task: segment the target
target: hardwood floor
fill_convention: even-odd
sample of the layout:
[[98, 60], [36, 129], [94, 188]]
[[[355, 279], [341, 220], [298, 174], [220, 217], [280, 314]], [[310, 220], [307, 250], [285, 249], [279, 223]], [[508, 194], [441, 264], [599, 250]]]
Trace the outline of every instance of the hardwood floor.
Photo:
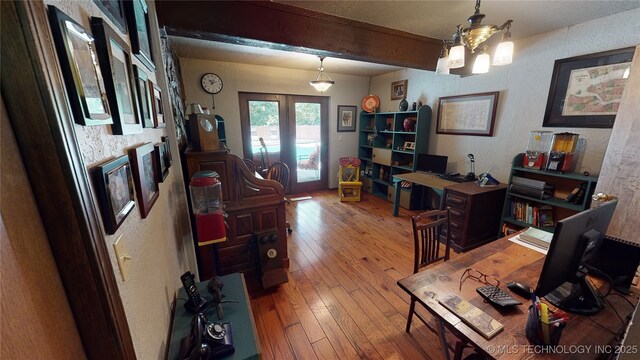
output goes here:
[[364, 194], [361, 202], [340, 203], [336, 191], [325, 191], [308, 194], [313, 198], [287, 204], [287, 218], [294, 231], [288, 238], [288, 248], [290, 260], [289, 282], [271, 291], [251, 291], [251, 303], [264, 359], [440, 359], [442, 355], [436, 335], [414, 317], [411, 333], [404, 332], [409, 305], [409, 296], [397, 286], [396, 281], [411, 274], [413, 267], [413, 240], [409, 216], [417, 213], [401, 209], [399, 217], [391, 217], [392, 204], [369, 194]]

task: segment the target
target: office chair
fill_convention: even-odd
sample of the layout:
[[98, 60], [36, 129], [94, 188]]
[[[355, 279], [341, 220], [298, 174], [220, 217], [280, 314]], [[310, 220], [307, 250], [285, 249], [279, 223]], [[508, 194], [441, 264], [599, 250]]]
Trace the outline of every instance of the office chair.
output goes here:
[[[433, 210], [421, 213], [411, 217], [414, 240], [414, 274], [423, 268], [440, 260], [447, 261], [450, 255], [450, 238], [449, 209], [443, 210]], [[449, 359], [448, 347], [445, 336], [445, 328], [441, 321], [436, 320], [436, 329], [425, 319], [418, 313], [414, 311], [418, 299], [412, 296], [410, 306], [406, 327], [406, 332], [410, 332], [412, 319], [414, 314], [420, 320], [431, 330], [435, 332], [439, 337], [443, 347], [443, 354], [445, 359]], [[440, 255], [440, 239], [445, 238], [445, 250], [443, 255]], [[456, 354], [462, 351], [463, 342], [456, 343]]]
[[[280, 162], [274, 162], [267, 170], [265, 178], [267, 179], [276, 181], [280, 183], [286, 194], [290, 179], [290, 172], [289, 168], [286, 163]], [[286, 228], [289, 234], [292, 234], [292, 229], [289, 223], [290, 222], [286, 222]], [[288, 204], [290, 201], [285, 194], [285, 199]]]

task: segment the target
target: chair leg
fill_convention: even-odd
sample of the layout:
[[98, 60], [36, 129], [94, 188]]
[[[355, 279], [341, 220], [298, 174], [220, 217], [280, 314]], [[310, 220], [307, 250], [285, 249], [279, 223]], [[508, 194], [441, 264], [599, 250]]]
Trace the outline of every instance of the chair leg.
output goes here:
[[[448, 346], [447, 339], [446, 341], [445, 329], [444, 325], [442, 321], [438, 319], [436, 319], [438, 330], [437, 329], [437, 334], [440, 339], [441, 345], [442, 346], [443, 358], [446, 360], [450, 360], [450, 356]], [[456, 352], [457, 350], [457, 343], [456, 345]]]
[[416, 302], [415, 298], [412, 297], [408, 316], [407, 319], [406, 330], [404, 331], [409, 332], [410, 332], [411, 324], [412, 320], [415, 310], [415, 306]]

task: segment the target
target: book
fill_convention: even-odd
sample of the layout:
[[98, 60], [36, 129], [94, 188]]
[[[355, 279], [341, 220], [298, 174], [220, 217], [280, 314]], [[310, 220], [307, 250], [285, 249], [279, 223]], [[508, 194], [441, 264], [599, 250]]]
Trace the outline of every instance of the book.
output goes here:
[[519, 235], [521, 240], [532, 244], [538, 246], [548, 249], [554, 234], [543, 230], [531, 227], [524, 232]]
[[444, 298], [439, 300], [440, 304], [441, 304], [456, 315], [464, 322], [488, 340], [492, 338], [504, 328], [502, 324], [480, 309], [474, 306], [467, 301], [454, 294], [449, 294]]

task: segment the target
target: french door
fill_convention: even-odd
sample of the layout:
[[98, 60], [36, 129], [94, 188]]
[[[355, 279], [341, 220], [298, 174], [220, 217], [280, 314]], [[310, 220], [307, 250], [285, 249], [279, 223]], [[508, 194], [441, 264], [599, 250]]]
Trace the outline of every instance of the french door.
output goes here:
[[[239, 99], [244, 158], [252, 159], [259, 168], [280, 160], [289, 166], [291, 174], [290, 186], [286, 193], [297, 193], [328, 189], [328, 166], [327, 162], [328, 154], [328, 97], [278, 94], [250, 93], [239, 92]], [[268, 160], [262, 158], [260, 138], [262, 138], [267, 150]]]

